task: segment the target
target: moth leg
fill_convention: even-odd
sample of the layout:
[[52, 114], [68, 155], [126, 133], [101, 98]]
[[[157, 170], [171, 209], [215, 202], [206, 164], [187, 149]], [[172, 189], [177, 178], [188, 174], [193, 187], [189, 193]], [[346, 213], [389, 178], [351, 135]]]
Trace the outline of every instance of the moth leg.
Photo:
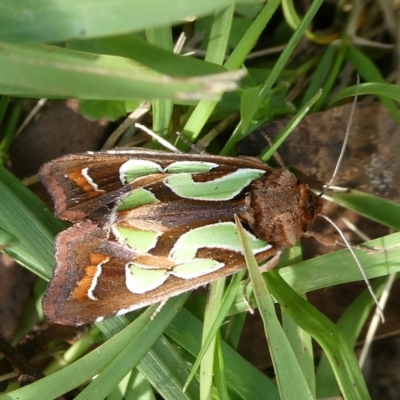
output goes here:
[[[261, 273], [265, 272], [274, 268], [278, 265], [282, 252], [278, 251], [270, 260], [260, 267], [260, 269]], [[247, 307], [248, 311], [252, 314], [254, 314], [254, 309], [251, 305], [248, 298], [247, 293], [248, 286], [250, 282], [250, 278], [247, 278], [244, 283], [243, 288], [242, 295], [243, 293], [243, 299]]]
[[244, 303], [245, 303], [247, 309], [250, 314], [254, 314], [254, 309], [251, 305], [247, 295], [247, 292], [248, 286], [250, 282], [250, 278], [246, 278], [245, 282], [244, 282], [242, 294]]
[[[343, 241], [336, 239], [332, 238], [330, 235], [326, 235], [321, 233], [311, 231], [303, 232], [303, 236], [307, 238], [313, 237], [320, 243], [328, 247], [340, 246], [346, 248], [348, 247]], [[369, 254], [375, 254], [378, 252], [382, 251], [382, 249], [374, 247], [369, 247], [361, 245], [355, 245], [350, 243], [351, 248], [357, 250], [361, 250], [366, 252]]]
[[308, 231], [303, 233], [303, 237], [310, 238], [312, 238], [311, 237], [315, 239], [320, 243], [328, 247], [333, 247], [337, 245], [341, 245], [345, 247], [346, 247], [345, 243], [332, 237], [332, 236], [321, 233], [310, 231]]
[[278, 250], [276, 253], [271, 259], [260, 267], [260, 270], [262, 273], [270, 270], [274, 268], [278, 265], [280, 258], [282, 254], [282, 251]]

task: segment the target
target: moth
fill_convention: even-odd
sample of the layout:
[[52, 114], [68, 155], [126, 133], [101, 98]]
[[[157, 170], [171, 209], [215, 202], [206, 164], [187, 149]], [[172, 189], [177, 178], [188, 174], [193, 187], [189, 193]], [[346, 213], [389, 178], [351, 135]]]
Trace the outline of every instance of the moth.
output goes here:
[[61, 324], [78, 325], [125, 313], [160, 301], [206, 284], [216, 279], [233, 274], [246, 267], [234, 220], [235, 214], [240, 218], [256, 258], [260, 263], [269, 259], [279, 251], [295, 244], [322, 210], [323, 201], [286, 169], [273, 169], [256, 158], [244, 157], [234, 158], [201, 154], [193, 155], [136, 149], [67, 155], [43, 165], [38, 175], [53, 199], [57, 216], [75, 224], [57, 236], [55, 247], [55, 270], [43, 302], [44, 313], [49, 320]]

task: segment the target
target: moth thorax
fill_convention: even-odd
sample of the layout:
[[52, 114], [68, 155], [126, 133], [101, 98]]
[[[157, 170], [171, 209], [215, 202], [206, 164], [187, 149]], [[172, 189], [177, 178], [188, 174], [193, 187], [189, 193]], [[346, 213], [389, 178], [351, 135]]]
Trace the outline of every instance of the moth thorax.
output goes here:
[[248, 223], [257, 236], [278, 248], [291, 247], [295, 245], [315, 217], [322, 210], [322, 200], [313, 194], [310, 190], [307, 185], [298, 182], [297, 178], [291, 173], [284, 169], [278, 169], [270, 172], [252, 183], [246, 199], [246, 214], [239, 216]]

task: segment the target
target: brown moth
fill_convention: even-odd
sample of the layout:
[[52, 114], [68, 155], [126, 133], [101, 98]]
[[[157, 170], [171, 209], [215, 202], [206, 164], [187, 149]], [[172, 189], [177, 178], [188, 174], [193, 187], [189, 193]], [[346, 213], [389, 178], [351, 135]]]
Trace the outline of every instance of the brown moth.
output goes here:
[[128, 312], [169, 298], [245, 268], [245, 263], [234, 220], [235, 213], [240, 218], [258, 263], [266, 261], [283, 249], [294, 245], [321, 211], [323, 201], [286, 169], [275, 169], [254, 158], [236, 158], [208, 155], [178, 154], [138, 149], [68, 155], [45, 164], [40, 171], [40, 178], [53, 199], [57, 216], [75, 224], [57, 236], [54, 274], [43, 302], [44, 314], [53, 322], [70, 325], [79, 325]]

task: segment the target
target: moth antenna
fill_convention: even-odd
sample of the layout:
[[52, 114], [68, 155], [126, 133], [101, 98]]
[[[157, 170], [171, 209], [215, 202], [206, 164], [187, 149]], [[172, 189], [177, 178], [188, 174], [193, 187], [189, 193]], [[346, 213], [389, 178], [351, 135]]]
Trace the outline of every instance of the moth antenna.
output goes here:
[[[378, 328], [379, 322], [376, 311], [372, 319], [365, 337], [364, 345], [363, 346], [359, 358], [359, 364], [361, 368], [365, 368], [365, 362], [369, 352], [370, 352], [373, 339], [376, 335], [376, 332]], [[380, 298], [380, 304], [384, 307], [387, 303], [388, 299], [397, 275], [396, 273], [391, 273]]]
[[348, 140], [350, 133], [356, 105], [358, 97], [360, 80], [359, 75], [357, 75], [357, 81], [356, 90], [355, 94], [354, 99], [350, 113], [349, 121], [347, 125], [345, 135], [342, 146], [341, 151], [336, 164], [334, 171], [330, 180], [324, 187], [322, 191], [320, 192], [319, 197], [322, 197], [332, 185], [333, 182], [337, 175], [344, 156], [345, 151], [347, 146]]
[[382, 322], [383, 324], [385, 320], [384, 316], [383, 311], [375, 294], [371, 286], [363, 268], [361, 263], [355, 253], [353, 249], [341, 230], [330, 218], [323, 214], [318, 215], [323, 218], [329, 222], [337, 231], [346, 245], [357, 265], [361, 273], [369, 291], [376, 305], [378, 311], [381, 317]]
[[142, 130], [155, 139], [163, 146], [168, 149], [175, 153], [181, 153], [179, 149], [178, 149], [169, 142], [156, 133], [145, 126], [139, 123], [135, 123], [136, 127]]
[[[326, 184], [321, 192], [320, 191], [319, 197], [322, 197], [326, 192], [331, 187], [333, 182], [336, 177], [343, 159], [351, 129], [354, 114], [359, 92], [360, 78], [357, 74], [357, 82], [355, 94], [354, 99], [350, 113], [349, 121], [347, 125], [344, 139], [340, 154], [330, 181]], [[382, 323], [385, 321], [383, 311], [366, 275], [361, 263], [360, 262], [349, 242], [348, 242], [340, 228], [328, 217], [322, 214], [318, 214], [330, 223], [337, 231], [341, 237], [346, 246], [350, 252], [358, 267], [361, 273], [369, 291], [376, 305], [378, 311], [381, 317]]]

